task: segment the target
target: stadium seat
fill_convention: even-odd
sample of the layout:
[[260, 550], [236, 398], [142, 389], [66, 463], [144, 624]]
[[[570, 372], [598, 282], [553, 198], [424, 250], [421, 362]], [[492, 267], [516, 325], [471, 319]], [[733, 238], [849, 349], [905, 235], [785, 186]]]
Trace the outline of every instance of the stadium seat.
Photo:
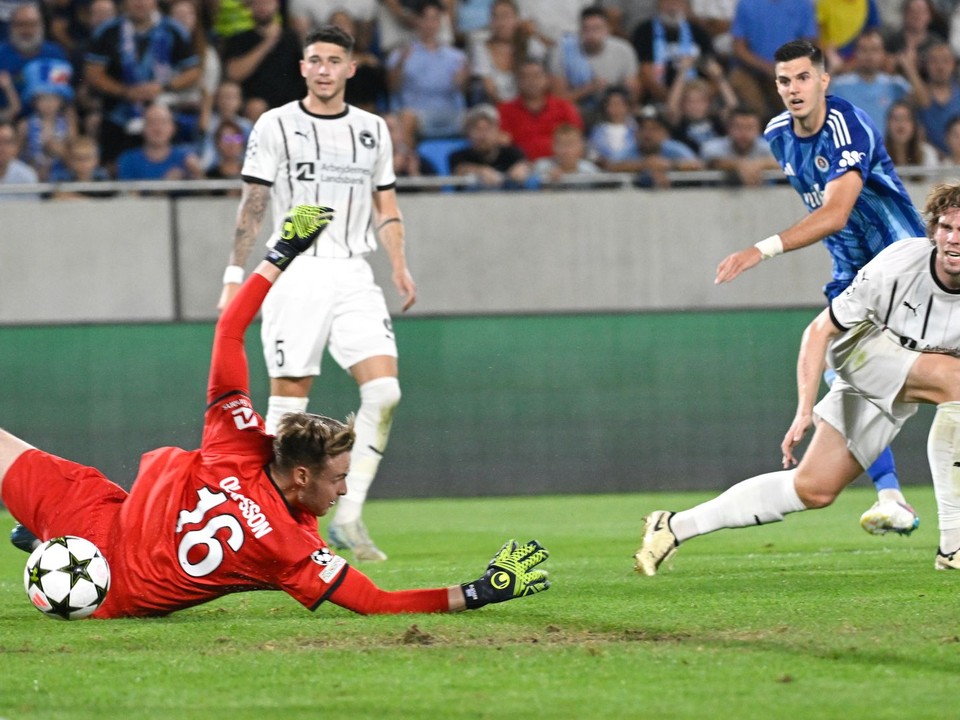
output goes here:
[[449, 158], [450, 154], [467, 146], [469, 142], [463, 137], [447, 137], [426, 139], [420, 142], [417, 149], [419, 153], [434, 163], [440, 176], [450, 176]]

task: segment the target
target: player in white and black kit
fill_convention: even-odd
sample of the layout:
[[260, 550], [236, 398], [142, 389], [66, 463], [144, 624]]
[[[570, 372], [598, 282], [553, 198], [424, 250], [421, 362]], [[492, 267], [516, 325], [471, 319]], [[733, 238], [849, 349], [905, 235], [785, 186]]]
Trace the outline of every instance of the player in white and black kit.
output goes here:
[[[797, 367], [798, 403], [796, 415], [781, 445], [784, 469], [745, 480], [712, 500], [682, 512], [655, 511], [646, 517], [642, 546], [636, 554], [636, 570], [652, 576], [682, 541], [720, 529], [758, 525], [781, 520], [785, 514], [826, 506], [878, 456], [922, 402], [938, 405], [928, 441], [928, 455], [938, 506], [940, 540], [935, 562], [936, 569], [960, 569], [960, 490], [954, 481], [955, 466], [960, 460], [960, 182], [937, 186], [931, 191], [924, 210], [929, 238], [904, 239], [886, 248], [860, 270], [850, 285], [808, 326], [803, 336]], [[827, 354], [838, 376], [824, 398], [814, 406]], [[816, 429], [806, 453], [795, 469], [794, 450], [816, 417]]]
[[244, 265], [261, 227], [269, 197], [274, 218], [280, 218], [299, 203], [334, 207], [337, 216], [327, 230], [278, 283], [263, 306], [262, 342], [270, 380], [270, 395], [266, 418], [266, 430], [272, 434], [283, 414], [306, 410], [313, 377], [319, 375], [323, 348], [358, 382], [361, 400], [355, 423], [356, 441], [347, 482], [348, 494], [339, 502], [337, 514], [328, 529], [329, 540], [338, 547], [351, 549], [356, 560], [379, 561], [387, 559], [370, 538], [361, 517], [362, 507], [386, 446], [395, 409], [400, 399], [396, 344], [385, 300], [364, 257], [376, 249], [378, 239], [389, 255], [394, 283], [407, 310], [416, 300], [416, 286], [409, 271], [404, 250], [404, 227], [396, 197], [392, 144], [382, 118], [344, 103], [345, 82], [355, 73], [352, 37], [340, 29], [327, 24], [306, 36], [300, 68], [307, 87], [305, 99], [266, 111], [256, 123], [250, 136], [242, 173], [244, 183], [232, 251], [220, 303], [221, 310], [239, 289]]

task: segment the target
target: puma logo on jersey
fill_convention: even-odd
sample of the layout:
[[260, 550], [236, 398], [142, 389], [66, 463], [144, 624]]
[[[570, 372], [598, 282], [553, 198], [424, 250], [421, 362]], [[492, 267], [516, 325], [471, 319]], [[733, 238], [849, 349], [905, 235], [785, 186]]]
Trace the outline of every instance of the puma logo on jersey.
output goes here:
[[298, 135], [302, 137], [306, 140], [309, 140], [309, 136], [307, 133], [297, 130], [295, 130], [293, 134]]
[[903, 305], [912, 311], [912, 312], [915, 317], [917, 315], [917, 311], [921, 305], [919, 303], [915, 306], [910, 305], [907, 301], [903, 301]]

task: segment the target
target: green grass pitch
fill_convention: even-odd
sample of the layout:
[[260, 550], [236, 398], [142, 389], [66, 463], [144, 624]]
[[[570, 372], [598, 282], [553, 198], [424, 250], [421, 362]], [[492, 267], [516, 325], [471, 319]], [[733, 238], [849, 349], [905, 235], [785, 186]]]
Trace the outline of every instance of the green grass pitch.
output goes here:
[[[328, 604], [311, 614], [282, 593], [245, 593], [159, 619], [61, 622], [45, 618], [29, 604], [22, 587], [23, 553], [0, 541], [0, 718], [44, 720], [94, 718], [333, 718], [785, 718], [937, 718], [960, 717], [953, 687], [960, 669], [959, 574], [932, 570], [937, 541], [935, 504], [929, 487], [909, 488], [923, 523], [912, 537], [869, 537], [856, 522], [874, 498], [872, 490], [857, 486], [829, 509], [792, 516], [778, 525], [717, 533], [683, 545], [669, 570], [654, 578], [638, 577], [631, 568], [643, 512], [662, 507], [678, 509], [707, 498], [707, 494], [609, 495], [456, 500], [379, 501], [370, 503], [365, 519], [391, 560], [363, 568], [384, 588], [448, 585], [476, 578], [503, 540], [537, 538], [550, 549], [551, 590], [538, 596], [456, 615], [363, 618]], [[0, 530], [5, 538], [13, 519], [0, 513]]]

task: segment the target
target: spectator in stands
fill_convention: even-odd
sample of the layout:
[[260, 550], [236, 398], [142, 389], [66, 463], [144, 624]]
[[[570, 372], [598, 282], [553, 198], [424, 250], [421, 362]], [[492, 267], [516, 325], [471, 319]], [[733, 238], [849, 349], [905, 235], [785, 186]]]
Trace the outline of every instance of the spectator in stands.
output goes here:
[[[14, 126], [8, 122], [0, 122], [0, 185], [33, 184], [38, 182], [37, 174], [31, 167], [16, 157], [19, 143]], [[38, 199], [39, 195], [22, 193], [16, 194], [11, 194], [0, 192], [0, 200], [33, 199]]]
[[[345, 99], [347, 103], [375, 114], [381, 114], [389, 108], [389, 93], [386, 69], [379, 57], [372, 52], [364, 41], [355, 40], [352, 56], [356, 66], [355, 72], [346, 85]], [[329, 23], [340, 28], [356, 39], [356, 24], [351, 14], [341, 10], [333, 12], [329, 18]]]
[[703, 163], [695, 153], [682, 142], [670, 139], [668, 126], [664, 118], [651, 105], [642, 111], [638, 120], [638, 130], [637, 139], [639, 158], [609, 164], [607, 169], [612, 172], [631, 172], [637, 174], [637, 184], [642, 187], [655, 187], [662, 188], [671, 186], [670, 171], [699, 170], [704, 168]]
[[255, 124], [257, 120], [263, 113], [270, 109], [266, 101], [258, 97], [244, 99], [243, 103], [242, 116], [252, 124]]
[[[95, 182], [111, 180], [109, 174], [100, 164], [100, 157], [98, 145], [92, 137], [80, 135], [69, 142], [63, 164], [56, 165], [51, 171], [49, 181], [57, 183]], [[116, 194], [111, 191], [93, 191], [59, 190], [54, 193], [53, 197], [57, 199], [74, 199], [94, 197], [109, 197]]]
[[712, 41], [708, 32], [696, 22], [690, 19], [687, 14], [686, 0], [658, 0], [657, 13], [636, 27], [631, 39], [639, 61], [643, 97], [645, 102], [664, 103], [679, 73], [690, 79], [696, 78], [703, 61], [713, 58]]
[[70, 53], [74, 67], [75, 104], [78, 114], [82, 133], [94, 138], [99, 137], [102, 114], [102, 99], [98, 93], [91, 88], [85, 77], [85, 59], [97, 27], [114, 19], [118, 13], [114, 0], [93, 0], [78, 17], [83, 24], [82, 29], [77, 30], [80, 36], [75, 39], [75, 43]]
[[579, 33], [563, 35], [551, 56], [550, 67], [553, 93], [575, 103], [586, 123], [591, 124], [598, 116], [605, 89], [612, 85], [619, 85], [627, 90], [633, 104], [639, 99], [638, 67], [637, 58], [631, 45], [623, 39], [611, 35], [608, 19], [600, 6], [590, 6], [581, 11]]
[[700, 153], [703, 160], [708, 168], [725, 171], [730, 185], [757, 186], [763, 183], [763, 175], [765, 171], [781, 169], [773, 155], [767, 142], [761, 135], [762, 129], [759, 116], [751, 109], [745, 107], [732, 110], [728, 120], [727, 135], [707, 141], [702, 147]]
[[[43, 59], [53, 59], [69, 63], [67, 55], [57, 43], [45, 39], [43, 21], [39, 5], [29, 3], [17, 5], [11, 14], [9, 39], [5, 42], [0, 43], [0, 72], [8, 72], [12, 78], [17, 92], [22, 100], [25, 91], [23, 71], [26, 65], [33, 61]], [[25, 101], [22, 109], [26, 109]]]
[[578, 187], [591, 187], [590, 183], [571, 176], [595, 175], [601, 171], [596, 164], [585, 157], [586, 145], [582, 131], [574, 125], [565, 124], [558, 127], [554, 132], [552, 156], [538, 159], [533, 166], [532, 172], [540, 187], [555, 187], [567, 185]]
[[886, 131], [884, 139], [887, 150], [902, 179], [925, 181], [926, 177], [922, 176], [911, 178], [903, 177], [902, 167], [911, 166], [931, 168], [939, 165], [939, 154], [933, 146], [926, 142], [923, 129], [919, 121], [915, 107], [908, 99], [895, 101], [889, 109], [886, 120]]
[[0, 71], [0, 122], [12, 122], [20, 115], [22, 108], [21, 100], [14, 85], [13, 80], [9, 72], [5, 71]]
[[626, 160], [634, 160], [640, 157], [637, 142], [637, 123], [633, 116], [628, 94], [623, 88], [611, 87], [607, 91], [603, 104], [603, 119], [591, 128], [588, 140], [589, 153], [600, 167], [607, 168], [611, 165]]
[[[672, 137], [688, 145], [695, 153], [699, 153], [702, 145], [707, 141], [724, 135], [729, 112], [738, 104], [736, 96], [726, 79], [722, 68], [714, 58], [710, 57], [702, 64], [715, 84], [711, 85], [709, 81], [696, 77], [690, 80], [688, 72], [678, 72], [671, 87], [665, 110], [665, 118], [670, 125]], [[684, 69], [693, 59], [688, 56], [681, 62], [680, 69]]]
[[201, 76], [200, 62], [184, 29], [177, 22], [159, 15], [156, 0], [125, 0], [124, 12], [96, 29], [87, 55], [84, 73], [90, 88], [102, 96], [103, 108], [99, 136], [102, 160], [109, 167], [121, 152], [141, 144], [145, 109], [165, 91], [176, 91], [195, 87]]
[[361, 47], [370, 48], [373, 42], [379, 3], [375, 0], [290, 0], [287, 6], [290, 26], [297, 34], [302, 42], [310, 31], [316, 27], [332, 22], [332, 16], [338, 12], [347, 12], [352, 20], [353, 34], [356, 44]]
[[657, 9], [657, 0], [600, 0], [599, 4], [606, 12], [609, 19], [611, 32], [618, 37], [629, 40], [632, 36], [634, 31], [640, 23], [647, 20], [654, 15]]
[[160, 99], [173, 110], [178, 128], [177, 141], [199, 143], [202, 136], [202, 128], [208, 124], [212, 106], [213, 96], [220, 82], [221, 66], [219, 55], [213, 46], [207, 42], [206, 34], [199, 23], [196, 0], [174, 0], [170, 6], [169, 16], [180, 23], [187, 32], [195, 54], [200, 60], [201, 74], [199, 82], [193, 87], [166, 93]]
[[877, 31], [882, 28], [882, 21], [876, 0], [861, 0], [855, 3], [832, 0], [816, 0], [816, 11], [821, 48], [824, 54], [827, 68], [831, 73], [840, 73], [850, 70], [849, 65], [854, 57], [858, 39], [864, 33], [871, 30]]
[[64, 60], [37, 60], [30, 63], [25, 69], [26, 86], [24, 100], [31, 110], [18, 122], [18, 133], [21, 140], [21, 159], [36, 171], [41, 181], [46, 181], [53, 166], [62, 161], [66, 151], [67, 144], [77, 136], [77, 116], [73, 106], [74, 92], [70, 84], [73, 68]]
[[490, 33], [491, 17], [496, 0], [459, 0], [454, 4], [455, 12], [454, 28], [455, 34], [455, 41], [458, 46], [470, 48], [473, 44], [482, 41]]
[[534, 60], [524, 60], [518, 69], [518, 98], [499, 105], [501, 127], [513, 143], [521, 149], [529, 161], [552, 155], [552, 140], [554, 131], [560, 124], [571, 124], [583, 129], [584, 123], [574, 104], [549, 92], [549, 79], [544, 66]]
[[783, 105], [777, 92], [774, 69], [774, 53], [777, 48], [791, 40], [805, 39], [813, 41], [817, 40], [818, 30], [812, 0], [739, 0], [732, 26], [734, 64], [728, 75], [730, 83], [741, 102], [754, 109], [764, 121], [782, 111]]
[[906, 52], [916, 57], [922, 57], [931, 46], [946, 41], [948, 37], [938, 29], [938, 16], [935, 9], [930, 0], [903, 0], [901, 7], [901, 28], [887, 38], [887, 49], [893, 56]]
[[516, 72], [521, 61], [528, 58], [543, 61], [547, 55], [547, 47], [538, 39], [530, 34], [529, 30], [521, 21], [515, 0], [494, 0], [491, 8], [489, 32], [485, 37], [474, 38], [469, 51], [471, 76], [479, 79], [482, 85], [482, 95], [485, 102], [497, 104], [512, 100], [517, 96]]
[[416, 38], [391, 53], [387, 61], [388, 80], [409, 144], [414, 144], [416, 138], [450, 137], [462, 134], [466, 103], [464, 93], [469, 72], [466, 56], [461, 50], [441, 43], [439, 36], [443, 7], [439, 0], [424, 0], [416, 13]]
[[39, 4], [34, 0], [7, 0], [4, 2], [0, 3], [0, 41], [4, 42], [9, 40], [12, 34], [13, 16], [20, 7], [26, 5], [33, 5], [39, 8]]
[[416, 147], [409, 145], [404, 137], [402, 125], [396, 113], [387, 113], [383, 117], [389, 131], [393, 149], [394, 172], [399, 177], [412, 177], [435, 176], [439, 174], [438, 169], [432, 161], [418, 152]]
[[243, 104], [242, 91], [238, 83], [227, 80], [221, 83], [215, 92], [213, 98], [213, 106], [201, 146], [200, 157], [202, 168], [208, 169], [215, 165], [218, 161], [215, 138], [217, 130], [221, 122], [230, 121], [240, 127], [244, 135], [244, 146], [254, 124], [240, 114]]
[[218, 41], [218, 51], [222, 57], [228, 40], [243, 32], [254, 29], [255, 23], [251, 9], [247, 0], [212, 0], [212, 34]]
[[691, 0], [690, 9], [692, 18], [706, 30], [711, 37], [712, 44], [715, 55], [725, 63], [732, 54], [733, 48], [733, 41], [731, 33], [732, 24], [738, 0]]
[[914, 96], [914, 100], [918, 108], [918, 114], [926, 135], [927, 140], [943, 154], [948, 152], [945, 136], [947, 122], [953, 117], [960, 114], [960, 86], [956, 78], [957, 62], [948, 43], [941, 41], [929, 46], [923, 57], [923, 62], [926, 72], [926, 80], [917, 83]]
[[521, 16], [531, 33], [550, 47], [556, 46], [564, 35], [577, 33], [580, 22], [580, 14], [582, 10], [595, 4], [597, 0], [517, 0]]
[[218, 196], [232, 196], [239, 197], [241, 193], [241, 171], [243, 166], [247, 135], [238, 123], [228, 119], [220, 122], [215, 133], [215, 140], [217, 163], [205, 171], [205, 178], [223, 180], [230, 179], [237, 180], [237, 185], [235, 189], [214, 191], [210, 194]]
[[883, 70], [890, 64], [880, 31], [871, 29], [862, 33], [856, 40], [856, 48], [849, 71], [832, 77], [830, 85], [831, 92], [846, 99], [866, 112], [877, 127], [884, 130], [888, 109], [898, 100], [907, 97], [913, 90], [912, 82], [920, 82], [914, 64], [905, 63], [903, 69], [906, 77], [888, 73]]
[[941, 160], [942, 165], [951, 167], [960, 166], [960, 114], [950, 119], [946, 125], [945, 140], [948, 150]]
[[468, 143], [466, 148], [451, 153], [449, 163], [453, 175], [474, 178], [481, 189], [514, 189], [526, 187], [530, 176], [530, 165], [521, 150], [513, 144], [504, 144], [500, 139], [499, 113], [493, 105], [481, 104], [470, 109], [466, 116], [465, 127]]
[[[380, 8], [377, 18], [376, 34], [379, 47], [379, 53], [386, 58], [395, 50], [404, 46], [416, 39], [420, 13], [424, 0], [380, 0]], [[454, 45], [454, 23], [452, 18], [455, 14], [456, 0], [438, 0], [440, 8], [439, 26], [436, 37], [438, 43], [442, 45]]]
[[253, 29], [239, 33], [227, 39], [223, 54], [224, 77], [240, 84], [246, 99], [258, 98], [264, 101], [269, 109], [303, 97], [303, 79], [300, 73], [300, 61], [302, 57], [302, 46], [297, 32], [284, 27], [280, 13], [279, 0], [248, 0], [255, 24]]
[[144, 113], [143, 146], [125, 151], [117, 158], [117, 180], [169, 180], [198, 179], [203, 177], [203, 171], [197, 156], [183, 146], [176, 146], [171, 144], [177, 128], [170, 109], [158, 102], [149, 106]]

